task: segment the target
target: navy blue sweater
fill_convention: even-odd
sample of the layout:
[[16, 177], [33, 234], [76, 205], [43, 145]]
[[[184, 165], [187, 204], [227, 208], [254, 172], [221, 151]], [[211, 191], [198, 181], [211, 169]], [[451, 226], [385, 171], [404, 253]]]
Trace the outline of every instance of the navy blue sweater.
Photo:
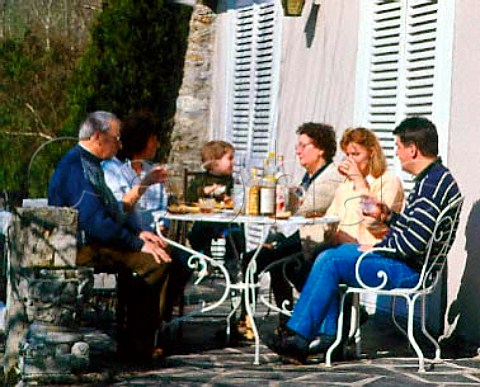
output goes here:
[[405, 261], [413, 268], [420, 269], [424, 261], [428, 241], [432, 235], [435, 223], [441, 211], [452, 201], [460, 197], [459, 188], [454, 178], [448, 169], [442, 165], [441, 160], [438, 159], [415, 177], [415, 185], [406, 202], [404, 211], [400, 214], [392, 213], [392, 217], [389, 223], [390, 227], [389, 233], [375, 246], [393, 248], [396, 252], [394, 257]]
[[48, 191], [48, 203], [53, 206], [77, 208], [79, 217], [79, 240], [80, 244], [86, 243], [132, 251], [140, 251], [144, 243], [137, 235], [141, 231], [119, 220], [118, 216], [108, 209], [86, 176], [81, 159], [86, 159], [89, 165], [99, 169], [102, 174], [101, 160], [78, 145], [68, 152], [59, 163], [50, 181]]

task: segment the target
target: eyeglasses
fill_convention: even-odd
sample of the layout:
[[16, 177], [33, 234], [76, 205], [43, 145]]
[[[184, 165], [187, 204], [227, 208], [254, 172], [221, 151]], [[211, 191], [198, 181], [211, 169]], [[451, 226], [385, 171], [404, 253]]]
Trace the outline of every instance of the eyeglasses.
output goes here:
[[315, 145], [313, 143], [301, 144], [303, 143], [299, 143], [295, 145], [295, 149], [297, 150], [301, 150], [302, 151], [307, 147], [311, 145]]
[[121, 142], [121, 135], [119, 135], [113, 136], [107, 133], [104, 134], [110, 139], [113, 140], [118, 143]]

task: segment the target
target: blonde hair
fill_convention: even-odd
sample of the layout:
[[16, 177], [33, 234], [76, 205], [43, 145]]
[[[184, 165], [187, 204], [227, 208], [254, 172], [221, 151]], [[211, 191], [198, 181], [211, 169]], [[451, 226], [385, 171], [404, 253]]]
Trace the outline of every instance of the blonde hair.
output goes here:
[[234, 146], [230, 143], [225, 141], [219, 140], [213, 140], [206, 143], [202, 148], [201, 152], [201, 156], [202, 164], [206, 170], [210, 170], [212, 162], [220, 159], [229, 152], [234, 152]]
[[350, 143], [354, 143], [364, 147], [370, 152], [369, 174], [376, 178], [377, 178], [384, 174], [387, 169], [387, 164], [385, 155], [375, 134], [371, 130], [361, 127], [356, 128], [349, 128], [344, 131], [340, 144], [342, 151], [345, 152], [347, 147]]

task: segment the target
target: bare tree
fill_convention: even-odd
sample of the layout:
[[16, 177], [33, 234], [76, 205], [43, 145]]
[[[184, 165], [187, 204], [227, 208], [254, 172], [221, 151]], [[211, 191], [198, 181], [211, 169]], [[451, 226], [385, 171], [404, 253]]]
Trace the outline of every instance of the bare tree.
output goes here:
[[63, 35], [73, 40], [73, 46], [75, 47], [82, 43], [88, 35], [88, 28], [92, 20], [98, 12], [102, 10], [102, 0], [14, 0], [0, 0], [0, 38], [22, 36], [24, 31], [28, 29], [42, 29], [46, 48], [50, 49], [52, 35]]

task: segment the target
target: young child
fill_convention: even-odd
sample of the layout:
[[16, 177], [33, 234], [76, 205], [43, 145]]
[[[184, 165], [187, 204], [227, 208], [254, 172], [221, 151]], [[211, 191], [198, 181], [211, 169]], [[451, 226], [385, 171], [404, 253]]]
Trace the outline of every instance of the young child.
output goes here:
[[[232, 144], [219, 140], [215, 140], [209, 142], [204, 145], [201, 151], [202, 165], [206, 171], [195, 178], [189, 185], [187, 189], [186, 201], [191, 203], [196, 202], [202, 198], [214, 198], [218, 201], [230, 200], [233, 187], [234, 146]], [[188, 236], [189, 241], [193, 249], [200, 251], [211, 257], [211, 244], [213, 239], [226, 238], [226, 244], [225, 265], [233, 284], [239, 281], [238, 275], [240, 266], [240, 254], [244, 252], [245, 248], [245, 241], [243, 228], [239, 225], [234, 223], [195, 222]]]

